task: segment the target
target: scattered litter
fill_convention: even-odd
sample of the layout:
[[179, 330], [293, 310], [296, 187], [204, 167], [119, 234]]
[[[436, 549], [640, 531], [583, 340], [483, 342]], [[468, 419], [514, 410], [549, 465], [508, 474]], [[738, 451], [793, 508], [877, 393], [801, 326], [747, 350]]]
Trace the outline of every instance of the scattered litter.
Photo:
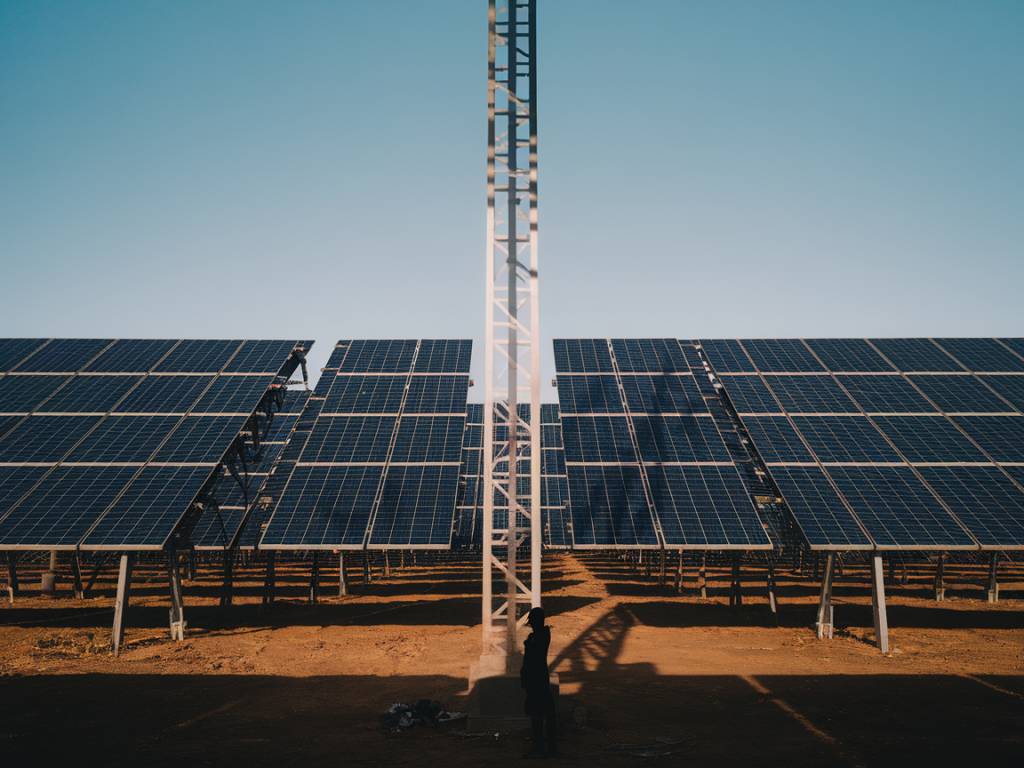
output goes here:
[[418, 725], [429, 725], [433, 727], [445, 726], [466, 719], [467, 714], [458, 712], [452, 712], [445, 710], [439, 702], [426, 699], [420, 699], [415, 704], [393, 703], [381, 717], [382, 728], [391, 733], [398, 733]]
[[610, 745], [605, 749], [609, 751], [623, 753], [636, 757], [645, 758], [655, 758], [673, 755], [691, 746], [692, 739], [686, 738], [657, 737], [653, 742], [636, 744], [616, 744]]

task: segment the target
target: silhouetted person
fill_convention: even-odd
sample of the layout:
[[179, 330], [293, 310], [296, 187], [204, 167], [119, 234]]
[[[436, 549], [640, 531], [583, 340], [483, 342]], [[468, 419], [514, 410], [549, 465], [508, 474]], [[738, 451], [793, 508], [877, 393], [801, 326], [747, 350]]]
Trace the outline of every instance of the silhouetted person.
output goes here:
[[532, 747], [527, 757], [557, 756], [555, 705], [551, 690], [547, 657], [551, 637], [550, 628], [544, 625], [545, 617], [543, 609], [538, 607], [530, 609], [527, 622], [533, 631], [525, 641], [523, 663], [521, 671], [521, 684], [525, 692], [525, 714], [531, 718], [532, 738]]

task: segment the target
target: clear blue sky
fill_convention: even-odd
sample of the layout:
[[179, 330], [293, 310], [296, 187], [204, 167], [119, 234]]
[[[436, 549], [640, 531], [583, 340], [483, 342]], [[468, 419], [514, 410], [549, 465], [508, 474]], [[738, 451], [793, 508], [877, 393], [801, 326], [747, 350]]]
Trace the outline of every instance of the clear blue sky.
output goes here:
[[[486, 2], [482, 0], [338, 2], [7, 2], [0, 4], [0, 336], [314, 337], [319, 365], [338, 337], [482, 337], [483, 295]], [[550, 373], [550, 337], [561, 336], [1024, 335], [1024, 2], [729, 2], [540, 0], [540, 60], [542, 321]]]

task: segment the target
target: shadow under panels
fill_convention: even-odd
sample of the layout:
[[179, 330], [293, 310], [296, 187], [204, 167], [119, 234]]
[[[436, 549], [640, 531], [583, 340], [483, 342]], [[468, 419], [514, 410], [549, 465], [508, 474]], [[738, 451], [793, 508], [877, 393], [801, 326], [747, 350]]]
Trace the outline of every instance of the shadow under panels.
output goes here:
[[298, 341], [103, 339], [0, 339], [0, 480], [0, 549], [150, 550], [163, 548], [204, 488], [209, 489], [213, 472], [289, 359]]
[[809, 545], [816, 549], [942, 550], [961, 549], [1024, 549], [1024, 415], [1020, 410], [1024, 388], [1024, 361], [1017, 340], [907, 338], [903, 339], [734, 339], [700, 342], [752, 442]]

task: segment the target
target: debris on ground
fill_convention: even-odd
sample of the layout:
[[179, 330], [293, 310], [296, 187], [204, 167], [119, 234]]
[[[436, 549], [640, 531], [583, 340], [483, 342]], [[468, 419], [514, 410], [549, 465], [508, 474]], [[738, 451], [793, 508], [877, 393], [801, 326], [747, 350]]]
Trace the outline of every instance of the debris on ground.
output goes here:
[[391, 733], [398, 733], [418, 725], [428, 725], [434, 728], [465, 720], [468, 715], [458, 712], [452, 712], [445, 710], [439, 702], [426, 699], [420, 699], [415, 704], [393, 703], [381, 717], [382, 728]]

